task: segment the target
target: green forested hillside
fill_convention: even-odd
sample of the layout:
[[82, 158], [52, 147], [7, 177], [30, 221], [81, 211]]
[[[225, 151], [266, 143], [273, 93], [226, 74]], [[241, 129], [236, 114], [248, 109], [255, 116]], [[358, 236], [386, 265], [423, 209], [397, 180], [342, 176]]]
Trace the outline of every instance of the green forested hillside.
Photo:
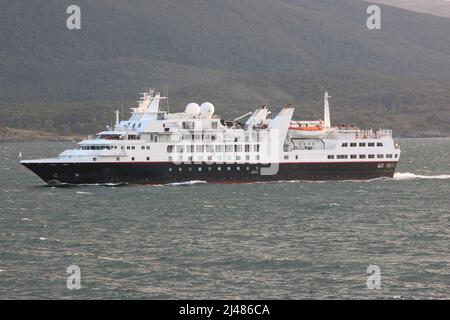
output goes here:
[[61, 134], [86, 133], [102, 129], [113, 117], [112, 110], [120, 106], [123, 96], [127, 106], [132, 106], [139, 92], [150, 86], [162, 88], [164, 84], [169, 87], [171, 108], [180, 111], [187, 102], [209, 100], [216, 104], [218, 112], [228, 117], [239, 115], [263, 102], [278, 108], [287, 103], [295, 103], [297, 117], [320, 117], [322, 91], [329, 90], [333, 96], [332, 108], [333, 118], [338, 122], [353, 122], [372, 127], [393, 127], [398, 136], [423, 136], [450, 135], [450, 20], [388, 7], [382, 7], [382, 31], [369, 31], [365, 24], [367, 3], [356, 0], [249, 0], [235, 1], [201, 0], [184, 1], [142, 0], [124, 1], [114, 0], [78, 1], [82, 11], [82, 30], [69, 32], [65, 26], [65, 9], [73, 1], [49, 0], [28, 3], [0, 0], [0, 87], [0, 126], [44, 130]]

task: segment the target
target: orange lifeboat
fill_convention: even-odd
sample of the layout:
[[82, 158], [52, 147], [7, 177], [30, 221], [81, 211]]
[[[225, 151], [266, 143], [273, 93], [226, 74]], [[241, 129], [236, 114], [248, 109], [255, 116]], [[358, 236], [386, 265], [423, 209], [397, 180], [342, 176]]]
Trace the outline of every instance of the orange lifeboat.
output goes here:
[[300, 127], [302, 126], [294, 127], [289, 127], [289, 130], [307, 131], [322, 131], [324, 128], [322, 126], [318, 125], [314, 126], [308, 126]]

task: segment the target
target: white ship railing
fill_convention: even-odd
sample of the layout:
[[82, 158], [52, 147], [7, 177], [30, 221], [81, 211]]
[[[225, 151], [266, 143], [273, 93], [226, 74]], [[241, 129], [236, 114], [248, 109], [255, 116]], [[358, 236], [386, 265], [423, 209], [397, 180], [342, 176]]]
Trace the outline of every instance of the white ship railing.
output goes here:
[[356, 134], [356, 138], [359, 139], [378, 139], [386, 137], [392, 137], [392, 130], [385, 129], [381, 129], [377, 131], [373, 131], [372, 129], [368, 130], [358, 130]]

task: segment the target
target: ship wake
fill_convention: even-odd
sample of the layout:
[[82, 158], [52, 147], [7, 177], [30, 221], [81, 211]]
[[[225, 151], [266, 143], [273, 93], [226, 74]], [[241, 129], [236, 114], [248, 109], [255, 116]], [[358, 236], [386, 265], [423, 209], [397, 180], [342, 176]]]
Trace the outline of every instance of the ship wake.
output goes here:
[[394, 174], [394, 180], [406, 180], [425, 179], [450, 179], [450, 174], [432, 175], [419, 175], [412, 173], [408, 172], [402, 173], [403, 172], [398, 172]]

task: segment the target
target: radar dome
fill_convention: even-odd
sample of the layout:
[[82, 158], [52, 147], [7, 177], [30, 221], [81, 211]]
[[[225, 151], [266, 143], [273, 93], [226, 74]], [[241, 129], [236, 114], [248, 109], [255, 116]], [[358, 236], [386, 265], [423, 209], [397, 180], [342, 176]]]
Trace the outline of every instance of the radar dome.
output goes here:
[[185, 112], [190, 115], [197, 116], [200, 114], [200, 106], [196, 103], [189, 103], [186, 107]]
[[214, 105], [211, 103], [209, 102], [205, 102], [201, 104], [200, 108], [201, 114], [203, 118], [210, 118], [214, 113]]

